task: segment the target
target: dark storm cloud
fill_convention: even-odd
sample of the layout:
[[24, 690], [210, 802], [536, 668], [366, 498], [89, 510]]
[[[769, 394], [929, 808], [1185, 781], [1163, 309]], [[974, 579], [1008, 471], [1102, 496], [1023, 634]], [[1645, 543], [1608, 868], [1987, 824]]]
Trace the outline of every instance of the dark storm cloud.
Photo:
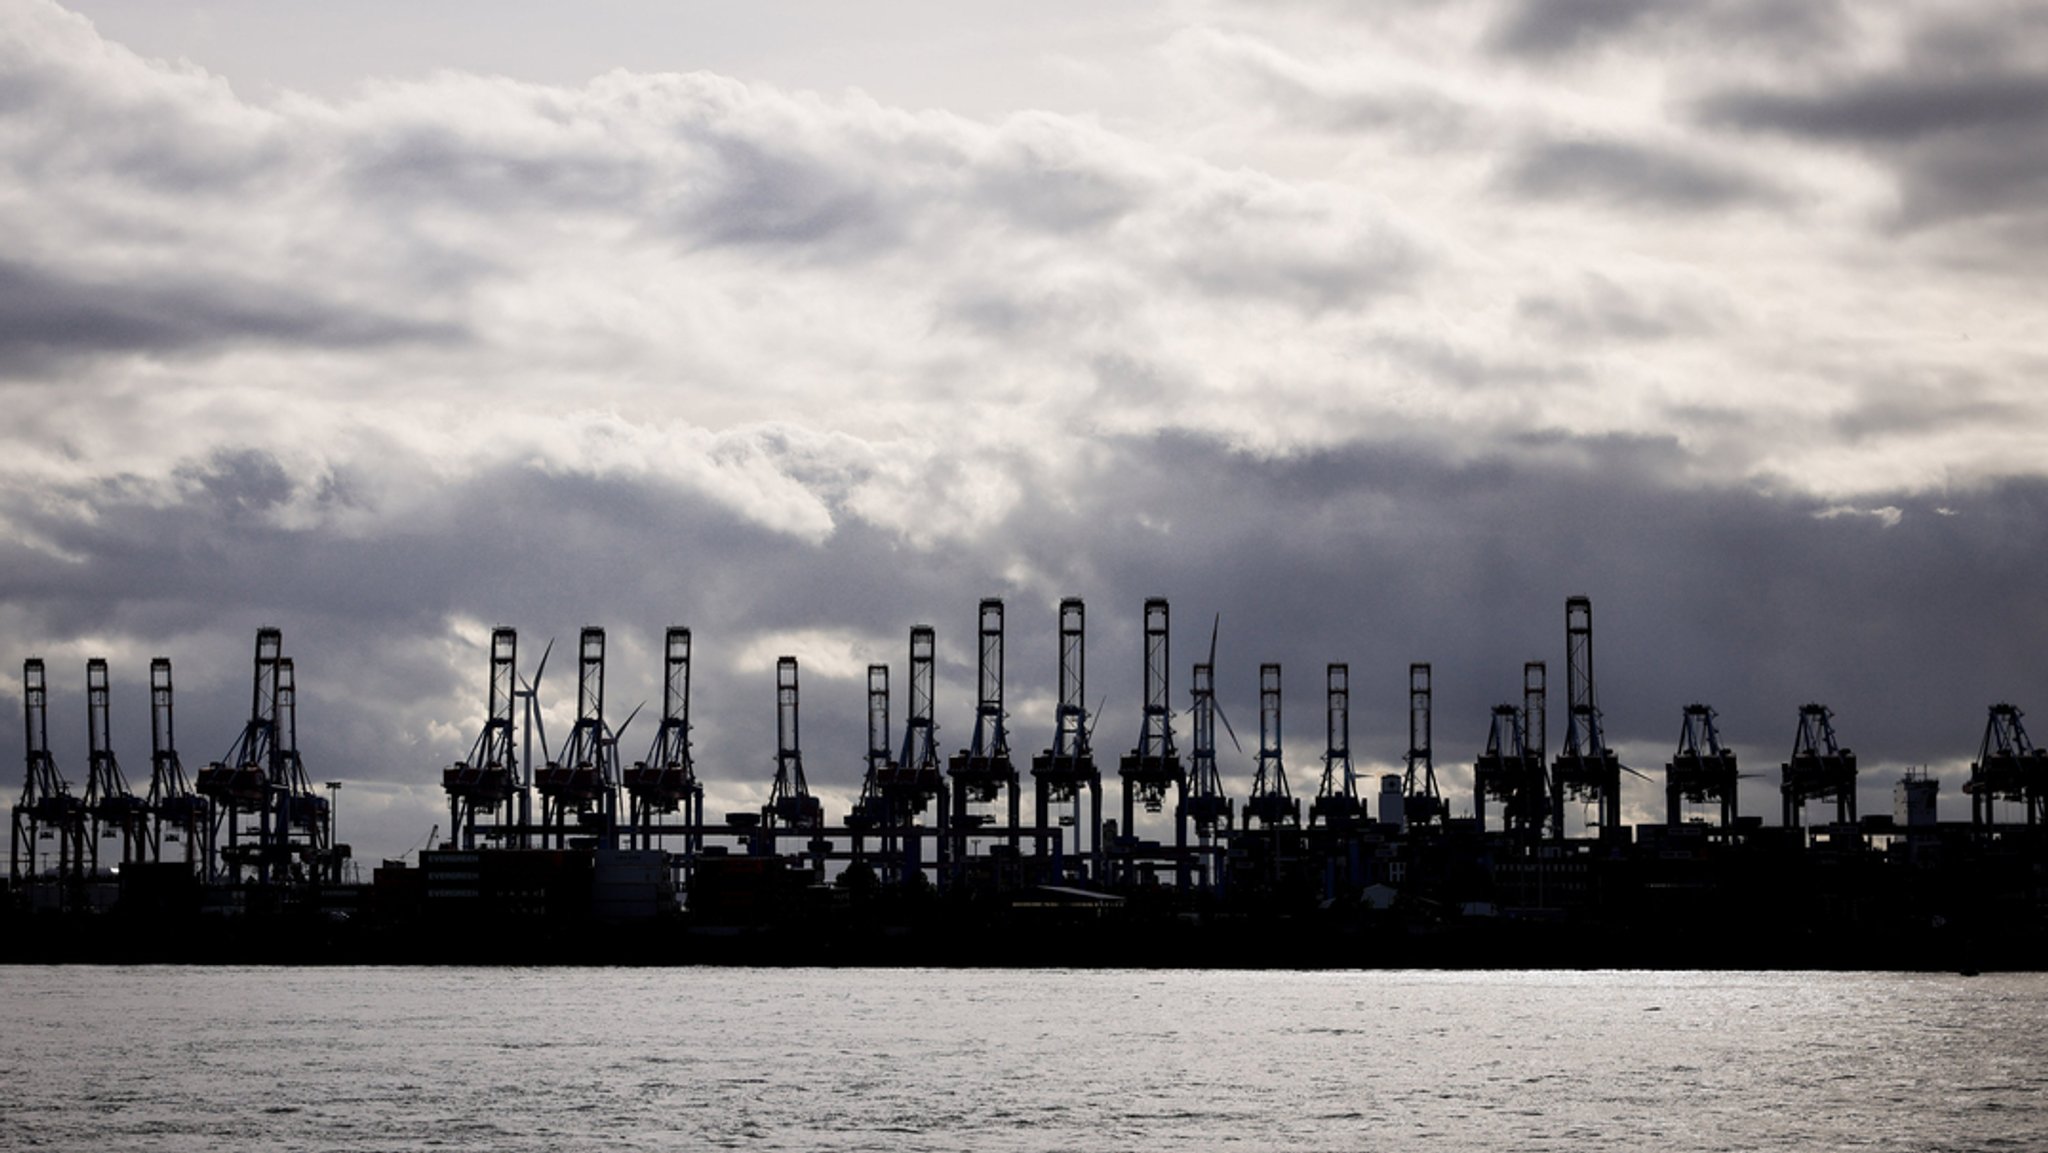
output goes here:
[[1487, 37], [1495, 52], [1541, 60], [1654, 36], [1693, 37], [1720, 44], [1790, 54], [1832, 44], [1845, 33], [1846, 9], [1834, 0], [1697, 0], [1679, 5], [1648, 0], [1515, 0], [1504, 7]]
[[400, 343], [452, 341], [461, 333], [451, 325], [373, 312], [291, 287], [158, 271], [121, 279], [88, 279], [41, 265], [0, 258], [0, 376], [33, 377], [74, 358], [138, 352], [161, 356], [201, 353], [253, 343], [361, 350]]
[[1512, 194], [1550, 200], [1572, 200], [1683, 212], [1713, 211], [1743, 205], [1780, 203], [1784, 194], [1763, 178], [1696, 155], [1618, 140], [1547, 140], [1525, 146], [1496, 174], [1496, 184]]
[[1899, 220], [1910, 227], [1996, 214], [2037, 215], [2048, 184], [2048, 72], [2036, 61], [2009, 59], [2011, 42], [2031, 28], [2048, 27], [2048, 16], [2032, 9], [2030, 19], [1994, 20], [1978, 12], [1944, 14], [1918, 26], [1896, 63], [1804, 84], [1725, 85], [1701, 98], [1696, 109], [1700, 121], [1711, 126], [1770, 134], [1860, 151], [1896, 173], [1901, 193]]

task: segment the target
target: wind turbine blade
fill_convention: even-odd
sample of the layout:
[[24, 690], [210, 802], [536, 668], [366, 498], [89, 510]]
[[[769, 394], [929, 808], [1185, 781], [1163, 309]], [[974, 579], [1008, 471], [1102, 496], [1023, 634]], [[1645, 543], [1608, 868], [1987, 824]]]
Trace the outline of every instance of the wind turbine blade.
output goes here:
[[1220, 631], [1220, 611], [1215, 614], [1212, 626], [1212, 634], [1207, 663], [1213, 671], [1215, 664], [1218, 635]]
[[615, 743], [623, 738], [624, 733], [647, 703], [643, 701], [632, 710], [626, 719], [613, 733], [611, 738]]
[[1211, 699], [1217, 718], [1221, 720], [1234, 747], [1241, 755], [1242, 747], [1221, 706], [1220, 701], [1212, 696]]
[[544, 648], [543, 653], [533, 676], [527, 684], [526, 692], [530, 694], [537, 692], [538, 686], [544, 674], [546, 665], [556, 639], [551, 637]]

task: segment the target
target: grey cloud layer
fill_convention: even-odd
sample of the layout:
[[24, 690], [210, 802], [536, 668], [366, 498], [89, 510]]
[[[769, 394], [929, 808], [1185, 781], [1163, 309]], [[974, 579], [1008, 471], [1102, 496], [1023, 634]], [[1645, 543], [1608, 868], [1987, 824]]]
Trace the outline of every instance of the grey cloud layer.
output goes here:
[[[1514, 694], [1521, 660], [1547, 659], [1562, 678], [1561, 603], [1570, 591], [1594, 596], [1604, 706], [1613, 740], [1663, 755], [1683, 704], [1703, 698], [1721, 709], [1725, 734], [1760, 768], [1782, 754], [1799, 703], [1830, 702], [1881, 793], [1885, 768], [1924, 763], [1953, 774], [1991, 700], [2029, 703], [2041, 687], [2030, 641], [2048, 622], [2032, 574], [2048, 547], [2048, 486], [2020, 481], [1936, 509], [1904, 497], [1894, 518], [1827, 516], [1809, 502], [1675, 488], [1664, 476], [1668, 441], [1591, 445], [1577, 462], [1445, 465], [1409, 452], [1345, 450], [1282, 461], [1237, 454], [1204, 439], [1112, 442], [1058, 508], [1020, 504], [982, 547], [906, 555], [888, 534], [854, 523], [825, 546], [766, 531], [658, 483], [566, 478], [519, 468], [475, 479], [364, 539], [277, 528], [261, 518], [296, 486], [322, 483], [257, 450], [190, 466], [200, 483], [169, 509], [112, 486], [67, 494], [90, 513], [40, 517], [17, 499], [0, 511], [46, 536], [63, 555], [8, 548], [10, 633], [34, 652], [83, 660], [88, 642], [127, 656], [120, 679], [135, 684], [144, 657], [165, 651], [179, 661], [194, 755], [217, 756], [238, 723], [247, 634], [260, 622], [282, 623], [301, 670], [309, 757], [365, 786], [417, 789], [413, 820], [431, 815], [433, 768], [461, 754], [476, 716], [482, 628], [493, 621], [521, 626], [532, 662], [543, 640], [594, 622], [612, 630], [616, 715], [653, 693], [659, 628], [686, 622], [699, 636], [699, 749], [707, 775], [725, 789], [763, 788], [773, 730], [768, 658], [751, 668], [738, 658], [772, 636], [850, 635], [856, 659], [901, 663], [902, 631], [918, 620], [941, 628], [941, 720], [956, 736], [972, 681], [967, 633], [977, 595], [1010, 598], [1012, 701], [1045, 700], [1053, 688], [1052, 601], [1065, 593], [1091, 602], [1091, 695], [1108, 701], [1097, 743], [1113, 753], [1135, 728], [1138, 602], [1169, 594], [1178, 608], [1176, 679], [1222, 613], [1220, 691], [1242, 717], [1258, 661], [1282, 661], [1296, 702], [1312, 702], [1324, 661], [1353, 663], [1359, 746], [1374, 765], [1392, 764], [1405, 739], [1402, 680], [1410, 659], [1436, 664], [1440, 758], [1454, 783], [1482, 739], [1486, 706]], [[827, 788], [852, 788], [863, 744], [858, 680], [831, 672], [837, 654], [795, 642], [794, 655], [822, 669], [806, 679], [810, 777]], [[1297, 778], [1314, 770], [1316, 726], [1298, 722], [1290, 748]], [[1019, 745], [1042, 740], [1044, 718], [1017, 704]], [[144, 741], [137, 708], [122, 735], [129, 750]], [[550, 697], [559, 729], [568, 696]], [[9, 712], [0, 742], [19, 738]]]

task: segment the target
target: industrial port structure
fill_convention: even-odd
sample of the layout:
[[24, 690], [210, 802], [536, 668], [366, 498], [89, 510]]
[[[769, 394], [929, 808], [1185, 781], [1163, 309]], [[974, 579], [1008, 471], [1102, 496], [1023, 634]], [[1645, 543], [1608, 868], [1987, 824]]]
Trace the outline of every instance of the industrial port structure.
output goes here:
[[[1936, 781], [1920, 774], [1898, 781], [1892, 815], [1858, 818], [1856, 754], [1840, 744], [1827, 706], [1802, 705], [1790, 754], [1779, 768], [1780, 825], [1738, 813], [1738, 766], [1707, 703], [1685, 705], [1676, 748], [1664, 768], [1665, 822], [1631, 828], [1621, 822], [1621, 777], [1650, 775], [1622, 764], [1607, 742], [1596, 693], [1591, 600], [1566, 600], [1563, 741], [1550, 757], [1547, 663], [1525, 663], [1520, 699], [1494, 706], [1483, 751], [1472, 761], [1471, 817], [1455, 816], [1437, 781], [1431, 664], [1408, 666], [1408, 740], [1400, 771], [1362, 780], [1351, 749], [1350, 665], [1324, 666], [1321, 771], [1304, 809], [1284, 764], [1282, 666], [1261, 665], [1251, 792], [1229, 797], [1218, 764], [1217, 729], [1238, 743], [1214, 693], [1217, 626], [1189, 676], [1185, 760], [1174, 724], [1170, 604], [1162, 597], [1143, 603], [1139, 730], [1116, 764], [1120, 809], [1107, 819], [1087, 695], [1087, 607], [1074, 597], [1057, 605], [1058, 692], [1048, 743], [1029, 759], [1030, 806], [1005, 707], [1005, 603], [988, 597], [977, 607], [974, 719], [966, 747], [942, 757], [937, 743], [934, 627], [909, 629], [902, 728], [893, 731], [891, 667], [872, 663], [866, 675], [867, 745], [858, 799], [835, 821], [805, 776], [799, 659], [777, 660], [775, 772], [760, 808], [709, 815], [691, 744], [691, 630], [672, 626], [664, 635], [661, 713], [644, 757], [626, 766], [606, 706], [606, 632], [585, 627], [575, 648], [576, 720], [559, 746], [549, 741], [538, 700], [553, 644], [524, 672], [515, 629], [491, 634], [483, 720], [467, 756], [440, 770], [449, 835], [412, 870], [388, 861], [371, 890], [399, 891], [414, 916], [538, 913], [567, 902], [586, 913], [645, 916], [683, 908], [700, 921], [750, 921], [804, 906], [804, 892], [1102, 909], [1141, 894], [1172, 894], [1176, 907], [1429, 908], [1484, 916], [1598, 903], [1623, 869], [1633, 892], [1694, 893], [1728, 872], [1792, 855], [1920, 868], [1999, 860], [2018, 870], [2027, 916], [2042, 914], [2041, 867], [2048, 859], [2048, 752], [2034, 747], [2013, 704], [1993, 704], [1967, 785], [1972, 820], [1944, 825], [1935, 819]], [[17, 908], [86, 911], [129, 899], [135, 887], [234, 895], [212, 905], [234, 911], [286, 906], [341, 892], [349, 847], [336, 841], [332, 800], [314, 788], [297, 744], [295, 669], [276, 628], [256, 635], [249, 716], [226, 756], [187, 779], [176, 745], [170, 661], [150, 664], [151, 776], [146, 794], [131, 789], [110, 746], [107, 662], [87, 662], [87, 786], [75, 795], [49, 748], [46, 667], [35, 657], [23, 665], [26, 780], [12, 817], [10, 893]], [[1172, 832], [1168, 840], [1137, 837], [1140, 809]], [[1572, 802], [1593, 814], [1577, 837], [1565, 825]], [[2019, 823], [1997, 822], [1999, 803], [2019, 806]], [[1666, 882], [1675, 861], [1707, 862]], [[1830, 819], [1808, 824], [1816, 801]]]

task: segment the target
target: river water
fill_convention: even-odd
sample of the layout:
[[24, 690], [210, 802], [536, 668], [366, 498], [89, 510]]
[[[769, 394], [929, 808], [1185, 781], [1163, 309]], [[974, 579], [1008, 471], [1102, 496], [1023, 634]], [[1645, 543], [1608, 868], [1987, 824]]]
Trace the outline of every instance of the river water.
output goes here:
[[730, 1148], [761, 1150], [1501, 1149], [1558, 1150], [2048, 1150], [2048, 975], [2005, 975], [877, 970], [0, 967], [0, 1148], [76, 1150], [600, 1150]]

